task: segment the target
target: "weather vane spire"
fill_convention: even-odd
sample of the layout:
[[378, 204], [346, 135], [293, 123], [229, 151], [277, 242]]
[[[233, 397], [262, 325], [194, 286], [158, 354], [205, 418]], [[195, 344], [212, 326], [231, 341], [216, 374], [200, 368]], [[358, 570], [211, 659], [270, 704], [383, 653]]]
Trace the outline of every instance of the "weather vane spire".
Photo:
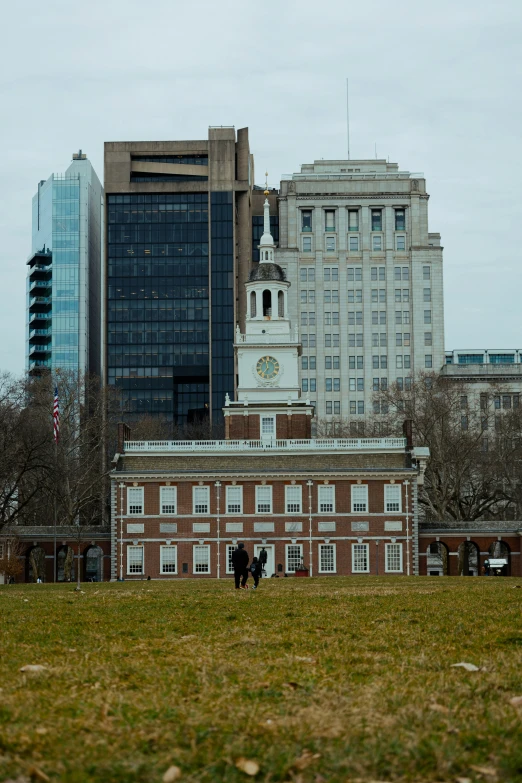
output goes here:
[[265, 188], [264, 195], [267, 196], [269, 195], [268, 182], [268, 173], [266, 170], [265, 175]]

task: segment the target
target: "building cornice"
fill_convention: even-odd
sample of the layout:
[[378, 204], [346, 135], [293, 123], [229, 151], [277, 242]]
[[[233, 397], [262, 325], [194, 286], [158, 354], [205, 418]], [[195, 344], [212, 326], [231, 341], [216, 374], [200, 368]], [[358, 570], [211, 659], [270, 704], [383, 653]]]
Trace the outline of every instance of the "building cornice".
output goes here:
[[222, 480], [225, 476], [231, 480], [242, 478], [251, 480], [263, 480], [268, 478], [283, 481], [316, 479], [329, 480], [333, 478], [353, 479], [393, 479], [402, 478], [407, 479], [416, 478], [417, 472], [415, 468], [355, 469], [350, 468], [345, 471], [335, 470], [326, 470], [322, 471], [302, 469], [298, 471], [285, 469], [284, 477], [280, 470], [254, 471], [250, 472], [244, 471], [218, 470], [201, 472], [193, 470], [183, 471], [179, 470], [165, 471], [120, 471], [111, 473], [111, 478], [115, 481], [132, 481], [151, 482], [176, 479], [187, 481], [203, 481]]

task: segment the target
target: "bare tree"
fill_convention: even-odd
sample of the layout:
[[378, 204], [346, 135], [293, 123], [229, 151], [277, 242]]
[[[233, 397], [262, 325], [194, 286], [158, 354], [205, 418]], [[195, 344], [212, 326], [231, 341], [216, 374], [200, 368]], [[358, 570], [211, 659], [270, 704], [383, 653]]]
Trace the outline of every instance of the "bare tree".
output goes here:
[[0, 531], [5, 527], [17, 524], [26, 514], [34, 499], [39, 495], [42, 485], [48, 477], [51, 466], [48, 446], [52, 433], [50, 415], [42, 419], [38, 411], [27, 404], [27, 386], [24, 379], [17, 379], [8, 374], [1, 374], [0, 379]]
[[23, 572], [24, 568], [22, 561], [24, 551], [24, 547], [16, 536], [6, 528], [4, 528], [4, 534], [0, 536], [0, 573], [8, 584]]
[[498, 458], [506, 446], [502, 437], [490, 437], [488, 433], [495, 433], [495, 412], [490, 406], [482, 407], [478, 404], [470, 404], [464, 389], [448, 382], [445, 378], [434, 374], [422, 373], [412, 379], [408, 389], [396, 383], [374, 395], [374, 418], [370, 425], [373, 429], [379, 423], [381, 435], [401, 435], [404, 419], [410, 419], [412, 423], [414, 444], [430, 447], [430, 458], [427, 465], [424, 486], [419, 495], [419, 501], [427, 518], [442, 520], [472, 520], [503, 515], [509, 502], [506, 492], [505, 462]]

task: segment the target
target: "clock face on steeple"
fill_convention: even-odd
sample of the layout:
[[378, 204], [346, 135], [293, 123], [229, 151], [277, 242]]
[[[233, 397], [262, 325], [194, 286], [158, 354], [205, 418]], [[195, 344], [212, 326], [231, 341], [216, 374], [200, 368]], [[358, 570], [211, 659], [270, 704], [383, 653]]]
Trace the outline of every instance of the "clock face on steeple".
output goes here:
[[264, 356], [259, 359], [256, 365], [256, 371], [260, 378], [264, 380], [272, 380], [279, 374], [280, 368], [279, 364], [276, 359], [270, 356]]

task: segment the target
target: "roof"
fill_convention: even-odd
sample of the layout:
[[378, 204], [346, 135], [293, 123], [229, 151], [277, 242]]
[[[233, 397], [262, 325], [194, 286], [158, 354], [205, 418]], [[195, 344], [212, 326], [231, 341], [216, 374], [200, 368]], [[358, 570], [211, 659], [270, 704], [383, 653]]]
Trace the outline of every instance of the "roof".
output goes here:
[[264, 280], [269, 281], [286, 281], [286, 276], [284, 271], [279, 265], [274, 263], [260, 262], [257, 266], [252, 269], [249, 276], [249, 282], [262, 281]]

